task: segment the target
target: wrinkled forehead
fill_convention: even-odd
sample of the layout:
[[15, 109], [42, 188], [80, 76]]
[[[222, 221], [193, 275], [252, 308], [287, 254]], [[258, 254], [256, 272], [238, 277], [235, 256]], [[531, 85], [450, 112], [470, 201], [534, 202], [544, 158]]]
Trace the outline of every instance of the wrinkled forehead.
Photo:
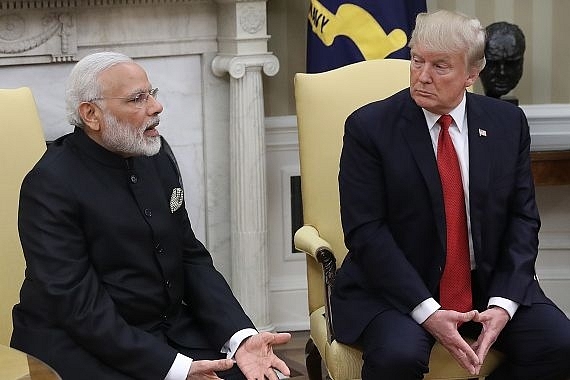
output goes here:
[[442, 63], [443, 62], [468, 65], [468, 60], [466, 51], [459, 49], [454, 49], [449, 47], [433, 46], [427, 46], [419, 43], [411, 48], [411, 53], [412, 57], [418, 57], [426, 61]]
[[122, 62], [112, 66], [101, 73], [98, 78], [98, 81], [101, 91], [109, 94], [129, 92], [133, 92], [139, 90], [145, 90], [149, 88], [149, 83], [147, 75], [144, 69], [139, 65], [133, 62]]

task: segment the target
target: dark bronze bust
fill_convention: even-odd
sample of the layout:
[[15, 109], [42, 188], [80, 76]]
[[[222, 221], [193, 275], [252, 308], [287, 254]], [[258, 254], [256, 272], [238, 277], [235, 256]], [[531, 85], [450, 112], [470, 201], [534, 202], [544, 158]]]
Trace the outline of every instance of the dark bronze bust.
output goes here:
[[487, 26], [486, 31], [487, 35], [485, 49], [486, 65], [480, 74], [481, 81], [486, 95], [492, 97], [498, 98], [506, 94], [516, 86], [522, 76], [525, 46], [525, 38], [523, 33], [520, 28], [516, 25], [505, 22], [497, 22]]

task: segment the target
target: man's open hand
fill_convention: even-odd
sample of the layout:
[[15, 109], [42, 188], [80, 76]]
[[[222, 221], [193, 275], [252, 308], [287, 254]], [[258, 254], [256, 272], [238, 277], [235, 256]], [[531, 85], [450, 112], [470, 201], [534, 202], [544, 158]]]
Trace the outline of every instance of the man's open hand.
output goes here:
[[290, 371], [286, 364], [273, 353], [272, 345], [286, 344], [292, 336], [288, 333], [276, 333], [262, 332], [245, 339], [236, 352], [235, 357], [237, 364], [242, 372], [248, 380], [262, 380], [266, 378], [272, 380], [278, 379], [274, 369], [278, 370], [286, 376], [290, 376]]

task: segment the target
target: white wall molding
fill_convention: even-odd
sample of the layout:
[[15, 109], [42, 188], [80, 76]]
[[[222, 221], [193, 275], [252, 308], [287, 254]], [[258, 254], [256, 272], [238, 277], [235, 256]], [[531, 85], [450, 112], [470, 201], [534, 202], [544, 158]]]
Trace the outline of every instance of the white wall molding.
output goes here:
[[520, 105], [527, 117], [529, 124], [531, 136], [531, 150], [537, 151], [548, 150], [570, 150], [570, 104], [538, 104], [536, 105]]
[[293, 251], [292, 244], [291, 178], [299, 174], [298, 142], [296, 117], [292, 115], [284, 116], [265, 118], [267, 161], [270, 232], [269, 238], [271, 269], [272, 276], [269, 284], [271, 304], [271, 320], [278, 331], [293, 330], [309, 330], [305, 254]]
[[292, 241], [292, 234], [291, 227], [292, 223], [291, 204], [291, 177], [300, 175], [299, 169], [298, 165], [288, 165], [286, 166], [282, 166], [280, 171], [281, 175], [281, 200], [282, 198], [281, 206], [283, 243], [282, 250], [282, 257], [284, 261], [300, 261], [304, 260], [304, 255], [293, 252], [290, 242]]
[[121, 6], [140, 6], [138, 5], [151, 6], [186, 3], [211, 2], [210, 0], [9, 0], [0, 2], [0, 11], [9, 10], [51, 9], [68, 8], [95, 8]]
[[536, 266], [537, 273], [541, 286], [547, 295], [552, 298], [563, 311], [570, 316], [570, 296], [567, 291], [570, 287], [570, 233], [561, 231], [559, 232], [541, 232], [539, 236], [539, 253]]
[[[305, 273], [298, 274], [288, 275], [287, 276], [281, 275], [271, 279], [269, 286], [271, 292], [276, 293], [282, 293], [294, 291], [306, 291], [307, 287], [307, 281]], [[304, 258], [304, 254], [300, 254], [298, 255]], [[307, 298], [303, 301], [307, 302]]]
[[298, 154], [298, 142], [297, 121], [295, 115], [289, 115], [285, 116], [269, 117], [265, 119], [266, 137], [266, 144], [268, 152], [271, 151], [292, 151]]
[[[548, 150], [570, 150], [570, 104], [539, 104], [535, 105], [520, 105], [527, 117], [529, 124], [531, 136], [531, 150], [535, 151]], [[298, 148], [297, 133], [297, 123], [295, 114], [286, 116], [270, 117], [266, 119], [266, 123], [267, 143], [268, 149], [277, 150], [281, 149], [286, 150], [296, 147]]]
[[73, 62], [96, 50], [118, 50], [134, 58], [161, 57], [218, 51], [216, 16], [216, 4], [206, 0], [82, 0], [69, 1], [59, 0], [41, 0], [36, 1], [0, 1], [0, 66]]
[[269, 285], [272, 302], [271, 312], [272, 316], [272, 320], [277, 331], [288, 331], [309, 330], [308, 304], [307, 293], [307, 285], [305, 273], [286, 276], [281, 276], [276, 278], [272, 278]]
[[539, 237], [539, 249], [545, 251], [562, 250], [566, 250], [570, 251], [570, 234], [566, 230], [561, 232], [540, 232]]

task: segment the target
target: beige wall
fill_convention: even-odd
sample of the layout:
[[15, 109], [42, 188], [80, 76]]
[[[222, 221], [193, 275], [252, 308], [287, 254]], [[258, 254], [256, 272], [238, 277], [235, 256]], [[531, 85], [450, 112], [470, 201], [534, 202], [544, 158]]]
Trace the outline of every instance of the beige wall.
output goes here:
[[267, 116], [295, 115], [293, 79], [295, 72], [304, 72], [306, 59], [306, 47], [307, 17], [309, 0], [271, 0], [267, 2], [268, 24], [268, 32], [271, 36], [268, 45], [268, 50], [273, 52], [278, 57], [280, 64], [280, 69], [277, 75], [273, 77], [264, 77], [265, 108]]
[[[570, 103], [570, 78], [567, 71], [570, 66], [570, 24], [567, 19], [570, 12], [570, 1], [566, 0], [427, 0], [428, 10], [443, 9], [457, 10], [478, 17], [484, 25], [499, 21], [505, 21], [516, 24], [522, 29], [526, 39], [525, 61], [522, 79], [512, 93], [524, 104]], [[274, 77], [264, 79], [266, 97], [265, 102], [267, 116], [295, 115], [293, 91], [293, 73], [305, 71], [306, 18], [309, 0], [271, 0], [267, 2], [268, 16], [268, 31], [272, 37], [269, 43], [269, 50], [274, 52], [280, 60], [281, 68], [279, 73]], [[475, 92], [482, 92], [481, 87], [478, 83], [475, 87]]]

